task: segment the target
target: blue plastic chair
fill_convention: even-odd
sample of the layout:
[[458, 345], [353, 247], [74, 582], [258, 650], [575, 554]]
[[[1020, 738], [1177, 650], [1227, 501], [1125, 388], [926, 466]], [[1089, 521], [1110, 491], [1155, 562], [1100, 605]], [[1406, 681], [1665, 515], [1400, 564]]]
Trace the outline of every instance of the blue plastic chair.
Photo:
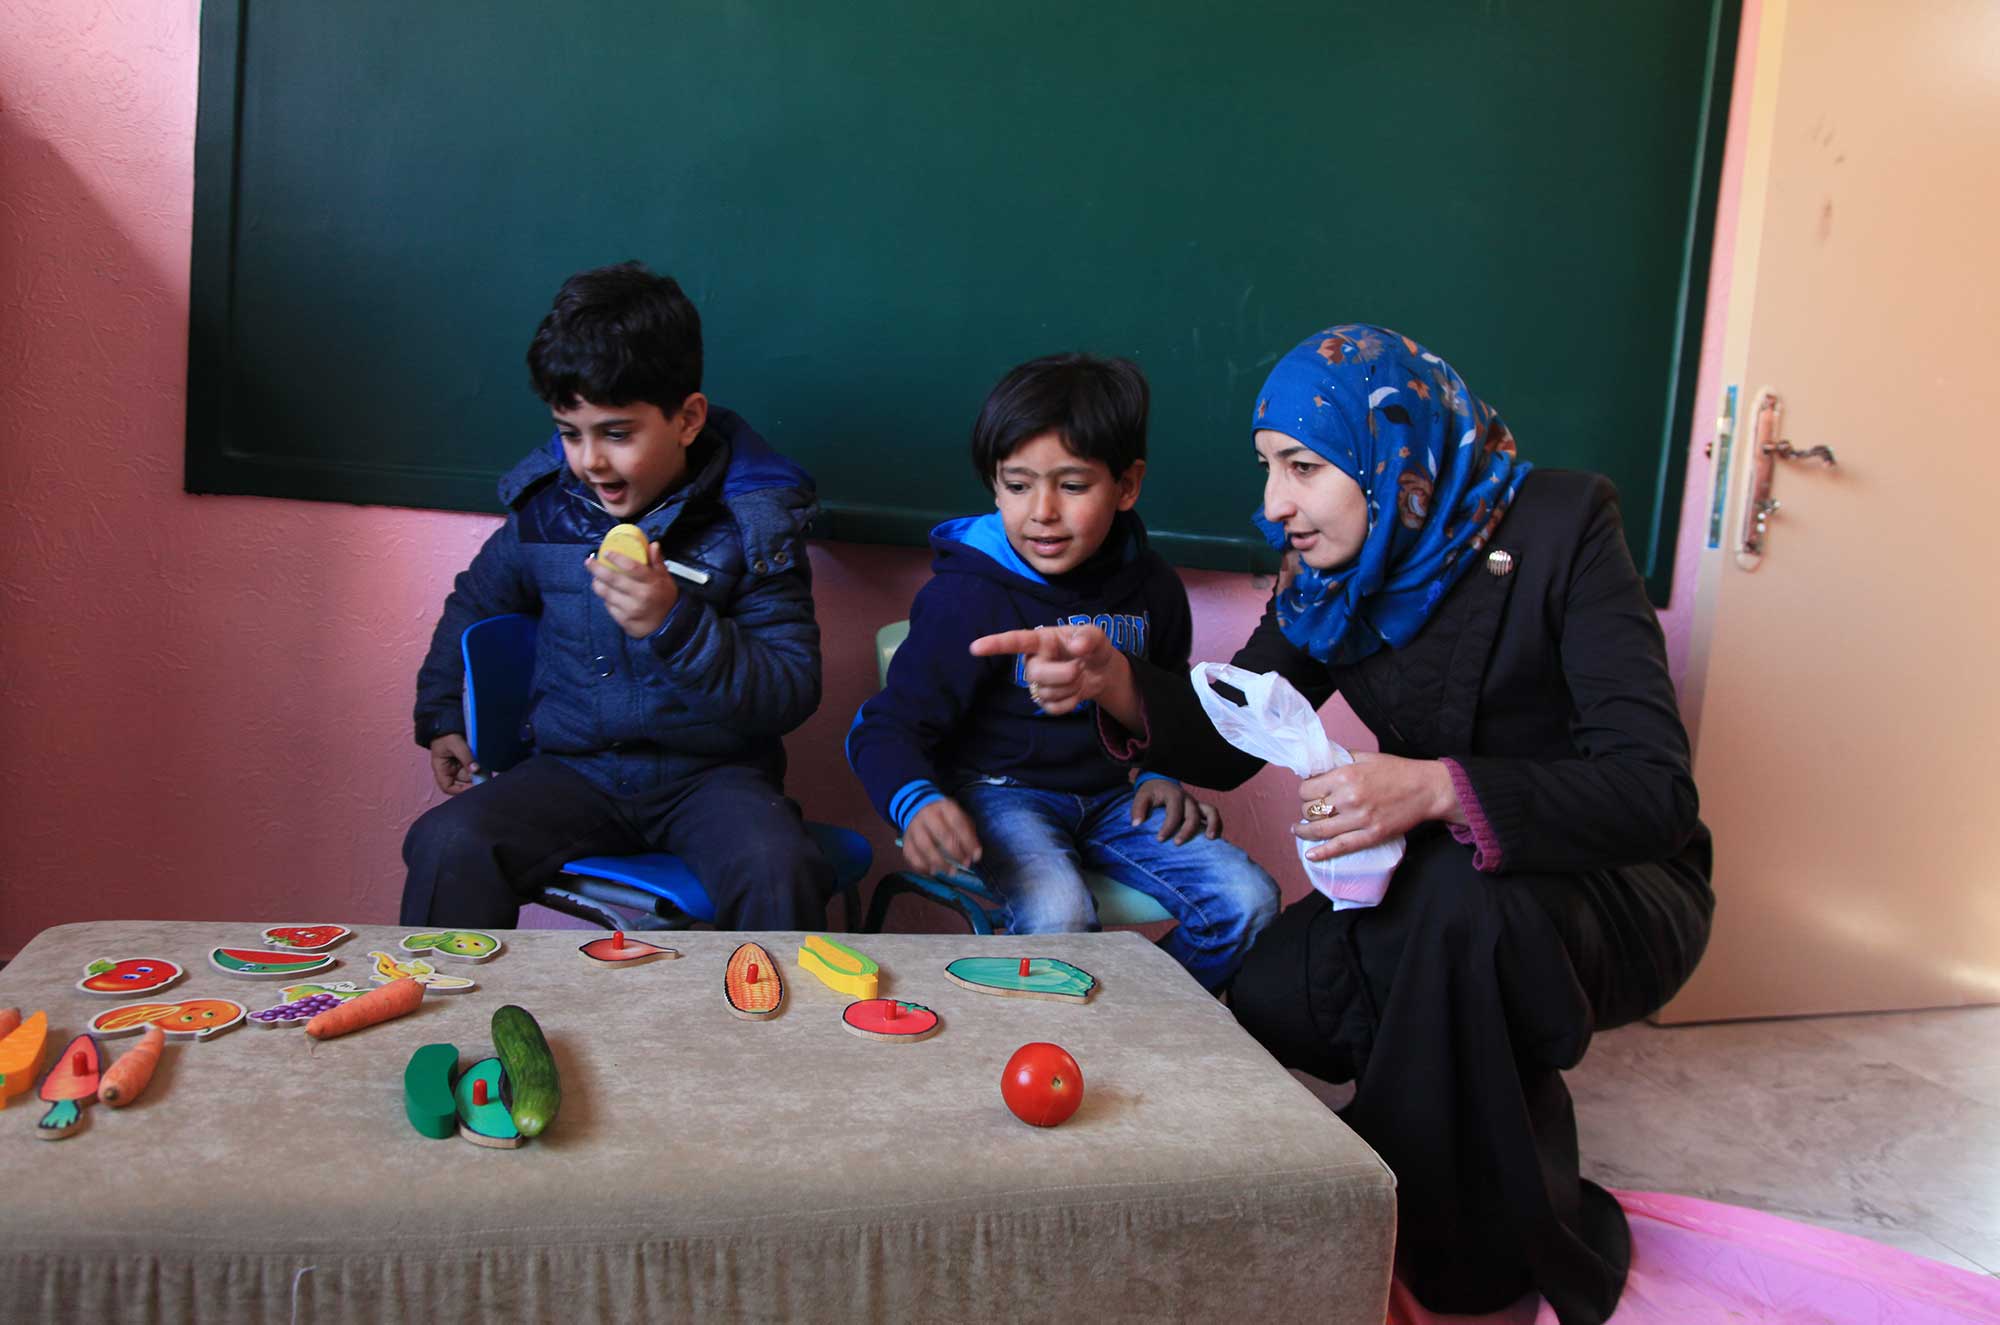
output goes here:
[[[1004, 902], [975, 875], [934, 876], [895, 870], [883, 876], [876, 885], [863, 929], [869, 933], [879, 933], [892, 900], [899, 895], [916, 895], [958, 911], [976, 935], [1004, 934]], [[1153, 898], [1102, 873], [1086, 873], [1085, 882], [1091, 893], [1100, 926], [1147, 924], [1171, 920], [1175, 917]], [[877, 633], [878, 683], [886, 684], [887, 671], [897, 647], [907, 638], [909, 623], [906, 619], [882, 627]]]
[[[701, 883], [679, 858], [669, 853], [645, 853], [628, 856], [592, 856], [570, 861], [562, 868], [564, 882], [546, 887], [533, 901], [613, 930], [672, 930], [715, 921], [715, 906]], [[461, 644], [465, 667], [464, 704], [468, 742], [485, 776], [499, 774], [533, 753], [532, 734], [527, 724], [538, 621], [533, 615], [509, 614], [478, 621], [463, 632]], [[833, 867], [837, 894], [844, 900], [846, 925], [852, 930], [861, 914], [857, 887], [872, 865], [872, 848], [860, 834], [834, 826], [810, 822], [805, 826]]]

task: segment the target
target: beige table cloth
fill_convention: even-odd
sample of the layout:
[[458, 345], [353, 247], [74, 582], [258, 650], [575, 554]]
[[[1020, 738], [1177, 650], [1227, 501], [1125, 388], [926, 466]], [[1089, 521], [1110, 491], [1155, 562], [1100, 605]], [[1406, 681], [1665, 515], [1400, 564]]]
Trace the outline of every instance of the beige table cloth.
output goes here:
[[[984, 938], [928, 935], [852, 936], [883, 967], [882, 993], [935, 1009], [943, 1030], [923, 1043], [882, 1044], [846, 1032], [839, 1017], [848, 1000], [797, 967], [797, 933], [666, 935], [682, 958], [603, 969], [577, 953], [591, 931], [502, 931], [506, 949], [487, 964], [439, 963], [479, 981], [472, 993], [432, 996], [411, 1016], [320, 1044], [297, 1029], [244, 1025], [205, 1041], [171, 1040], [148, 1093], [122, 1111], [88, 1104], [84, 1130], [54, 1143], [34, 1137], [44, 1106], [31, 1091], [0, 1113], [0, 1320], [261, 1322], [759, 1320], [1217, 1320], [1381, 1323], [1393, 1241], [1394, 1180], [1373, 1152], [1287, 1074], [1172, 960], [1135, 933]], [[402, 1069], [417, 1046], [453, 1042], [464, 1066], [490, 1052], [490, 1014], [509, 1001], [533, 1011], [549, 1038], [563, 1079], [561, 1114], [542, 1137], [512, 1152], [423, 1137], [404, 1119]], [[157, 998], [231, 997], [253, 1010], [276, 1003], [285, 981], [232, 978], [208, 967], [213, 946], [259, 947], [260, 923], [90, 922], [44, 931], [0, 975], [0, 1005], [49, 1013], [51, 1055], [115, 1001], [74, 987], [93, 958], [168, 957], [189, 975]], [[1082, 1110], [1056, 1129], [1029, 1128], [1003, 1107], [998, 1080], [1011, 1052], [1036, 1039], [1067, 1047], [1087, 1079]], [[1055, 956], [1094, 973], [1101, 987], [1087, 1005], [984, 995], [947, 981], [945, 963], [969, 955]], [[743, 937], [759, 939], [777, 957], [790, 996], [782, 1015], [761, 1023], [732, 1016], [722, 997], [724, 962]], [[360, 926], [321, 979], [369, 983], [369, 950], [394, 951], [406, 930]], [[107, 1063], [136, 1040], [105, 1038]]]

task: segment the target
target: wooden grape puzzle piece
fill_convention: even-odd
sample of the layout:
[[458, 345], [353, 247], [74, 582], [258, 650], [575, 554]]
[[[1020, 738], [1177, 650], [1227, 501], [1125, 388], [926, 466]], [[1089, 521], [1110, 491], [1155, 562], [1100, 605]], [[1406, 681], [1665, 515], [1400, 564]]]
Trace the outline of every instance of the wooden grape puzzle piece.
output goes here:
[[209, 952], [209, 963], [214, 969], [233, 976], [261, 979], [284, 978], [293, 979], [323, 970], [335, 964], [337, 959], [329, 954], [291, 953], [266, 949], [230, 948], [218, 947]]
[[81, 1106], [96, 1096], [103, 1065], [102, 1051], [96, 1040], [87, 1033], [75, 1037], [55, 1060], [40, 1086], [39, 1097], [52, 1106], [38, 1123], [37, 1137], [46, 1140], [62, 1139], [76, 1130], [83, 1121]]
[[872, 959], [850, 947], [822, 934], [805, 937], [798, 953], [798, 962], [802, 968], [815, 976], [830, 988], [853, 998], [866, 1000], [877, 998], [880, 966]]
[[24, 1021], [18, 1021], [0, 1040], [0, 1108], [4, 1108], [9, 1098], [26, 1092], [38, 1073], [47, 1038], [47, 1020], [44, 1012], [38, 1010]]
[[88, 964], [76, 987], [83, 993], [99, 996], [124, 997], [155, 992], [172, 984], [184, 976], [183, 968], [170, 960], [149, 957], [98, 959]]
[[404, 1078], [404, 1105], [407, 1119], [420, 1134], [433, 1139], [449, 1139], [458, 1128], [458, 1112], [451, 1082], [459, 1057], [455, 1044], [435, 1043], [422, 1046], [413, 1053], [406, 1066]]
[[735, 949], [728, 961], [725, 972], [725, 994], [731, 1013], [747, 1019], [762, 1020], [774, 1017], [782, 1011], [785, 995], [782, 977], [766, 949], [754, 942], [745, 942]]
[[332, 924], [278, 926], [265, 929], [261, 936], [266, 944], [272, 947], [305, 952], [324, 951], [351, 937], [352, 931], [344, 926]]
[[167, 1036], [205, 1039], [237, 1025], [247, 1017], [247, 1009], [233, 1000], [211, 998], [168, 1002], [146, 1002], [123, 1005], [99, 1014], [90, 1021], [89, 1030], [99, 1035], [115, 1035], [138, 1032], [151, 1023], [158, 1025]]
[[302, 1026], [320, 1011], [325, 1011], [367, 991], [351, 982], [328, 982], [287, 986], [280, 991], [280, 1001], [271, 1007], [248, 1013], [249, 1020], [254, 1024], [265, 1028]]
[[523, 1145], [527, 1139], [519, 1131], [503, 1098], [504, 1068], [496, 1056], [479, 1061], [460, 1076], [453, 1090], [459, 1135], [464, 1140], [483, 1147], [510, 1149]]
[[440, 930], [411, 933], [400, 941], [401, 950], [408, 953], [431, 952], [441, 956], [472, 963], [484, 962], [498, 955], [504, 945], [500, 939], [489, 933], [465, 930]]
[[578, 951], [594, 963], [607, 966], [639, 964], [656, 958], [676, 959], [682, 956], [678, 950], [662, 947], [617, 932], [608, 936], [597, 938], [580, 945]]
[[629, 559], [637, 565], [644, 566], [649, 562], [649, 541], [640, 526], [628, 523], [620, 523], [607, 532], [598, 550], [597, 556], [614, 569], [624, 569], [607, 560], [607, 554], [615, 552]]
[[370, 979], [377, 984], [386, 984], [400, 978], [412, 978], [424, 985], [426, 994], [452, 994], [468, 992], [476, 988], [476, 981], [469, 978], [442, 974], [433, 964], [414, 957], [402, 962], [385, 952], [371, 951], [369, 955], [375, 963]]
[[1095, 976], [1059, 959], [1040, 957], [969, 957], [954, 960], [945, 967], [945, 975], [957, 984], [987, 994], [1080, 1003], [1088, 1001], [1098, 986]]
[[915, 1043], [936, 1034], [942, 1025], [934, 1010], [916, 1004], [887, 998], [875, 998], [850, 1003], [843, 1012], [843, 1025], [851, 1032], [861, 1037], [894, 1043]]

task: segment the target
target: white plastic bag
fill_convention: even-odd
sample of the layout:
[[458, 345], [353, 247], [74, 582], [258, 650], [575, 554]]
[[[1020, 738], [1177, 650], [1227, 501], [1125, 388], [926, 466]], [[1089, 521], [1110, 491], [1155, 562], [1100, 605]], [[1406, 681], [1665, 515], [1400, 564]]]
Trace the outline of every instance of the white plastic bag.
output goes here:
[[[1199, 663], [1191, 669], [1191, 680], [1203, 708], [1220, 735], [1238, 749], [1269, 762], [1282, 764], [1304, 779], [1354, 762], [1351, 753], [1329, 739], [1314, 708], [1292, 685], [1276, 673], [1252, 673], [1227, 664]], [[1320, 843], [1297, 838], [1300, 859], [1311, 884], [1330, 899], [1335, 909], [1375, 905], [1383, 899], [1393, 872], [1405, 853], [1405, 839], [1400, 835], [1391, 841], [1325, 861], [1308, 860], [1305, 852]], [[1211, 682], [1220, 682], [1242, 692], [1246, 701], [1241, 707], [1214, 690]]]

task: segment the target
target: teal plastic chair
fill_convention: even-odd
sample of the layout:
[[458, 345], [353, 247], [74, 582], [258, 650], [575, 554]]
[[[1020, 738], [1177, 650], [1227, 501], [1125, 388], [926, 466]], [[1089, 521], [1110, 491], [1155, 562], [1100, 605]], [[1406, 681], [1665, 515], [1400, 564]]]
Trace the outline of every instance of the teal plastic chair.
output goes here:
[[[1004, 902], [974, 875], [934, 876], [894, 870], [878, 880], [862, 930], [878, 934], [895, 897], [912, 894], [957, 911], [977, 936], [1004, 933]], [[1101, 926], [1136, 925], [1173, 920], [1173, 916], [1157, 900], [1102, 873], [1086, 873], [1085, 877]], [[908, 637], [909, 622], [904, 620], [885, 625], [877, 633], [878, 684], [886, 684], [888, 667], [898, 646]]]
[[[715, 906], [701, 883], [680, 858], [668, 853], [644, 853], [627, 856], [591, 856], [570, 861], [562, 868], [562, 882], [547, 887], [532, 901], [612, 930], [672, 930], [715, 921]], [[500, 774], [534, 752], [527, 721], [538, 621], [533, 615], [509, 614], [478, 621], [464, 631], [460, 642], [465, 666], [464, 707], [467, 740], [485, 777]], [[853, 929], [860, 914], [858, 885], [872, 864], [872, 848], [860, 833], [811, 821], [805, 826], [832, 866], [848, 929]]]

